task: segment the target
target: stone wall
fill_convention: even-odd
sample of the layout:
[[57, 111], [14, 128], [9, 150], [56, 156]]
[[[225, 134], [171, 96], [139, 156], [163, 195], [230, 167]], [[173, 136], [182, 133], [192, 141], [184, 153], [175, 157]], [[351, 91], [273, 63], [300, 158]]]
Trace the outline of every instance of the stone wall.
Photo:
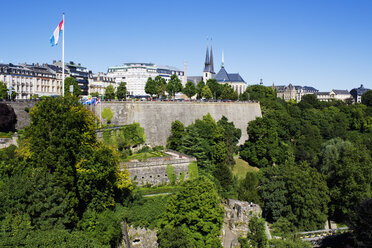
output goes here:
[[129, 102], [107, 101], [102, 103], [102, 106], [89, 107], [95, 112], [97, 116], [100, 116], [100, 109], [110, 108], [114, 115], [111, 124], [116, 125], [125, 125], [137, 122], [145, 129], [146, 143], [150, 145], [165, 145], [167, 138], [170, 134], [171, 123], [177, 119], [186, 125], [193, 123], [196, 119], [200, 119], [209, 112], [215, 120], [219, 120], [222, 116], [226, 116], [229, 121], [233, 121], [235, 126], [242, 130], [242, 136], [238, 144], [243, 144], [248, 137], [246, 130], [248, 122], [262, 116], [259, 103], [255, 102], [163, 102], [159, 101], [153, 102]]
[[2, 149], [8, 147], [12, 145], [16, 145], [17, 147], [17, 142], [18, 136], [14, 134], [12, 138], [0, 138], [0, 149]]
[[136, 162], [122, 162], [121, 164], [122, 168], [128, 168], [130, 174], [131, 180], [136, 181], [139, 186], [149, 184], [153, 185], [164, 184], [169, 183], [169, 179], [167, 173], [167, 165], [171, 165], [174, 167], [174, 171], [178, 180], [182, 170], [185, 174], [185, 179], [189, 178], [188, 177], [188, 165], [197, 160], [193, 157], [189, 156], [173, 151], [167, 151], [166, 153], [169, 157], [150, 158], [143, 162], [138, 161]]
[[36, 102], [37, 101], [11, 101], [9, 102], [2, 102], [11, 106], [14, 110], [16, 114], [17, 118], [16, 129], [21, 129], [30, 124], [30, 120], [29, 113], [25, 111], [26, 108], [30, 109], [34, 107]]

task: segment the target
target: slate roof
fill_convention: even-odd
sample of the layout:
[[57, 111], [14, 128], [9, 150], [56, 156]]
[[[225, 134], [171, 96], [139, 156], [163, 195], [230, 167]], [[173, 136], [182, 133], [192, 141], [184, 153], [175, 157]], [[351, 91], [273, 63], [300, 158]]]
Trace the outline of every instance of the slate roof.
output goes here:
[[241, 82], [245, 83], [245, 82], [239, 74], [240, 73], [227, 73], [227, 72], [223, 66], [218, 73], [212, 78], [216, 79], [219, 82]]
[[357, 94], [358, 95], [361, 96], [364, 92], [368, 91], [371, 89], [364, 88], [363, 84], [360, 84], [362, 85], [359, 88], [355, 88], [350, 91], [351, 95], [352, 94], [355, 98]]
[[345, 90], [336, 90], [334, 89], [332, 90], [335, 94], [340, 95], [347, 94], [345, 95], [350, 94], [349, 91]]

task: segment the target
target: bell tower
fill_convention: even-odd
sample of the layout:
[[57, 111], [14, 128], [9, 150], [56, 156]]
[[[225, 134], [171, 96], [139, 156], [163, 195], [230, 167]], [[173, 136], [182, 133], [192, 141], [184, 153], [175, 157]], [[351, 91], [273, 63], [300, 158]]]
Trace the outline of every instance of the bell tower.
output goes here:
[[207, 41], [207, 46], [206, 51], [205, 64], [203, 72], [203, 81], [206, 83], [209, 79], [213, 78], [214, 73], [215, 74], [214, 70], [213, 57], [212, 44], [211, 47], [210, 53], [209, 55], [208, 42], [208, 38]]

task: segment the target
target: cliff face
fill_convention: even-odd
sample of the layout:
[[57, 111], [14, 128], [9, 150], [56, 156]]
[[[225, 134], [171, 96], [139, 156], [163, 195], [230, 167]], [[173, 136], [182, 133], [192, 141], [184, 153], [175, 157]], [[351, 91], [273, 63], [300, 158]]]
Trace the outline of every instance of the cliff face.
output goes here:
[[235, 126], [242, 130], [242, 136], [238, 144], [243, 144], [248, 137], [246, 130], [248, 122], [262, 116], [259, 103], [241, 102], [205, 102], [201, 103], [193, 102], [103, 102], [102, 106], [89, 107], [95, 112], [97, 116], [100, 116], [100, 109], [109, 108], [114, 113], [110, 124], [119, 125], [123, 125], [130, 124], [137, 121], [145, 129], [146, 143], [152, 145], [165, 145], [167, 138], [170, 134], [171, 123], [176, 120], [181, 121], [186, 126], [192, 123], [197, 119], [201, 119], [205, 115], [209, 113], [217, 121], [223, 116], [227, 117], [229, 121], [233, 121]]

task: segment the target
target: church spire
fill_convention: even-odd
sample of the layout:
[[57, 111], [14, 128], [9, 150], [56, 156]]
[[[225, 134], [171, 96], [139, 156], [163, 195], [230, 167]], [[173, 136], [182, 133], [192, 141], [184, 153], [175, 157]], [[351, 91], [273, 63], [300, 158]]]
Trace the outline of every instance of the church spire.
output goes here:
[[214, 74], [214, 68], [213, 57], [212, 44], [211, 44], [210, 59], [210, 72]]
[[222, 51], [222, 59], [221, 68], [224, 68], [224, 51]]
[[208, 41], [208, 37], [207, 40], [207, 45], [206, 52], [205, 65], [204, 72], [209, 72], [210, 70], [210, 61], [209, 56]]

